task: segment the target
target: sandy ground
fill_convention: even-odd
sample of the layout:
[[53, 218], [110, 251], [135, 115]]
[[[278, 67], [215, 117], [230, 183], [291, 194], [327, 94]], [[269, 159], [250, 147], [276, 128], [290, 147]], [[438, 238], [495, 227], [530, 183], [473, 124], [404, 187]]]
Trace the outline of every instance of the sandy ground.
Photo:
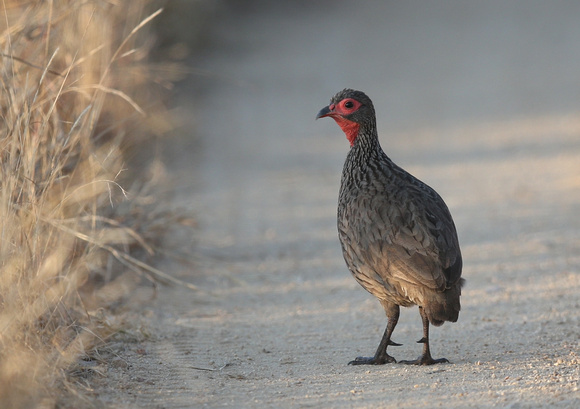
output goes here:
[[[103, 376], [93, 378], [95, 405], [114, 408], [219, 408], [223, 407], [322, 408], [540, 407], [580, 408], [580, 107], [580, 24], [580, 2], [475, 2], [383, 2], [315, 2], [299, 1], [292, 6], [241, 11], [219, 16], [215, 30], [208, 34], [212, 47], [190, 64], [209, 75], [196, 76], [183, 85], [177, 103], [186, 115], [182, 135], [168, 146], [171, 170], [178, 187], [174, 205], [190, 208], [199, 220], [189, 267], [167, 264], [165, 270], [202, 288], [198, 294], [182, 288], [160, 287], [157, 297], [138, 307], [134, 322], [150, 336], [110, 346], [114, 361], [99, 368]], [[375, 100], [382, 145], [393, 160], [435, 188], [448, 203], [458, 228], [464, 259], [465, 286], [459, 322], [431, 330], [433, 356], [446, 356], [452, 363], [419, 368], [396, 364], [373, 367], [347, 366], [349, 359], [374, 353], [387, 321], [380, 305], [351, 278], [341, 257], [335, 224], [336, 202], [342, 165], [349, 144], [332, 120], [314, 121], [314, 116], [335, 92], [347, 86], [364, 90]], [[396, 359], [412, 359], [420, 354], [421, 327], [417, 308], [404, 309], [393, 338], [404, 346], [390, 350]]]

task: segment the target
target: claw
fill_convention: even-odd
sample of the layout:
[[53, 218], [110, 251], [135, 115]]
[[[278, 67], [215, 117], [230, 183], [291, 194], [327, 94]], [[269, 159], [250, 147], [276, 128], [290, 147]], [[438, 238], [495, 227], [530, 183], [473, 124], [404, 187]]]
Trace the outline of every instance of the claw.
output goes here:
[[396, 363], [396, 360], [391, 356], [385, 353], [385, 356], [377, 357], [358, 357], [354, 360], [349, 362], [348, 365], [382, 365], [388, 363]]
[[440, 363], [449, 363], [449, 362], [446, 358], [434, 359], [432, 357], [428, 356], [422, 356], [418, 358], [418, 359], [410, 361], [406, 360], [399, 361], [399, 363], [403, 364], [412, 365], [430, 365]]

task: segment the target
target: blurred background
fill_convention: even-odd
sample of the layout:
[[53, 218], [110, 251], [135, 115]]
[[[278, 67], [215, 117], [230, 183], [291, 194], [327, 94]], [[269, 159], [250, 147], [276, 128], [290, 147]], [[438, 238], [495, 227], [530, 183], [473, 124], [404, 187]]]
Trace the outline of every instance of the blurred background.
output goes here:
[[[206, 2], [214, 7], [210, 11], [216, 18], [195, 33], [202, 52], [190, 59], [193, 67], [209, 74], [203, 81], [206, 87], [217, 86], [243, 90], [244, 94], [254, 97], [255, 119], [259, 125], [283, 107], [305, 115], [309, 91], [329, 95], [346, 86], [365, 90], [372, 96], [384, 119], [381, 124], [391, 130], [453, 125], [485, 121], [574, 112], [578, 109], [578, 84], [576, 70], [580, 57], [577, 42], [580, 36], [575, 17], [580, 5], [572, 1], [541, 2], [463, 1], [419, 2], [364, 2], [332, 1], [306, 2], [231, 1], [222, 3]], [[171, 29], [190, 34], [189, 24], [199, 20], [199, 2], [172, 1], [166, 13], [177, 12], [181, 19], [180, 25], [170, 25]], [[288, 128], [293, 121], [280, 114], [279, 128]], [[292, 98], [303, 101], [300, 107], [279, 104]], [[167, 37], [180, 42], [179, 35]], [[267, 128], [263, 131], [276, 131], [280, 129]]]
[[[571, 193], [580, 186], [575, 159], [558, 161], [562, 155], [578, 154], [580, 83], [577, 68], [580, 64], [580, 26], [575, 23], [580, 4], [572, 1], [528, 2], [485, 1], [397, 2], [300, 1], [294, 2], [194, 2], [170, 2], [166, 18], [179, 15], [181, 24], [160, 24], [177, 31], [167, 37], [175, 41], [165, 54], [187, 47], [188, 21], [199, 21], [200, 4], [211, 22], [196, 32], [196, 47], [187, 61], [195, 74], [177, 86], [177, 105], [184, 109], [182, 134], [198, 135], [202, 154], [197, 164], [207, 171], [200, 176], [206, 187], [234, 188], [242, 194], [257, 185], [265, 171], [307, 171], [328, 174], [326, 181], [335, 190], [347, 144], [333, 121], [313, 121], [314, 116], [337, 91], [346, 87], [364, 90], [373, 100], [377, 111], [379, 134], [384, 149], [397, 164], [431, 178], [431, 183], [457, 206], [477, 200], [483, 208], [470, 218], [486, 213], [497, 223], [496, 230], [507, 234], [515, 219], [525, 225], [550, 224], [565, 225], [568, 219], [548, 206], [578, 206]], [[549, 170], [565, 180], [557, 193], [543, 194], [536, 182], [554, 177]], [[458, 176], [456, 181], [439, 184], [432, 165], [445, 165]], [[524, 213], [518, 206], [543, 207], [542, 214]], [[469, 231], [465, 240], [483, 232]], [[174, 160], [175, 170], [183, 169], [182, 163]]]

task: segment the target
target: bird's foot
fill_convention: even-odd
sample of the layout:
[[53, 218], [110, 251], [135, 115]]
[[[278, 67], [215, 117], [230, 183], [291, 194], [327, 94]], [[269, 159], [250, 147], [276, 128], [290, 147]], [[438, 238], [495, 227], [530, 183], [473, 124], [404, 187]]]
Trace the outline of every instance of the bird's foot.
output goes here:
[[403, 360], [398, 362], [402, 364], [413, 365], [431, 365], [441, 363], [449, 363], [449, 362], [446, 358], [434, 359], [430, 356], [426, 356], [422, 355], [422, 356], [418, 358], [415, 360]]
[[350, 365], [382, 365], [388, 363], [396, 363], [397, 361], [391, 356], [385, 353], [384, 355], [372, 357], [358, 357], [348, 363]]

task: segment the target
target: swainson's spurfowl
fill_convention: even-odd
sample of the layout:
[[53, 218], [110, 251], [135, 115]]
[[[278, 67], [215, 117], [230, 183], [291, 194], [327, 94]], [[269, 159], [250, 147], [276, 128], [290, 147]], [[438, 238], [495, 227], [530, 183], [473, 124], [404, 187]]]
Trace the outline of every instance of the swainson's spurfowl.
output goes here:
[[387, 315], [387, 326], [374, 357], [358, 357], [349, 363], [355, 365], [370, 364], [377, 365], [397, 361], [387, 353], [387, 347], [400, 345], [390, 339], [399, 317], [400, 306], [418, 305], [423, 325], [423, 337], [418, 342], [423, 344], [423, 353], [418, 359], [401, 363], [425, 365], [448, 362], [446, 358], [432, 359], [429, 346], [429, 323], [439, 327], [446, 321], [456, 322], [460, 310], [462, 259], [456, 229], [448, 208], [443, 200], [433, 189], [398, 166], [386, 155], [379, 144], [374, 107], [369, 97], [360, 91], [346, 89], [334, 95], [329, 104], [321, 110], [315, 118], [332, 117], [343, 130], [351, 146], [344, 165], [338, 202], [338, 233], [345, 261], [354, 278], [369, 292], [379, 299]]

